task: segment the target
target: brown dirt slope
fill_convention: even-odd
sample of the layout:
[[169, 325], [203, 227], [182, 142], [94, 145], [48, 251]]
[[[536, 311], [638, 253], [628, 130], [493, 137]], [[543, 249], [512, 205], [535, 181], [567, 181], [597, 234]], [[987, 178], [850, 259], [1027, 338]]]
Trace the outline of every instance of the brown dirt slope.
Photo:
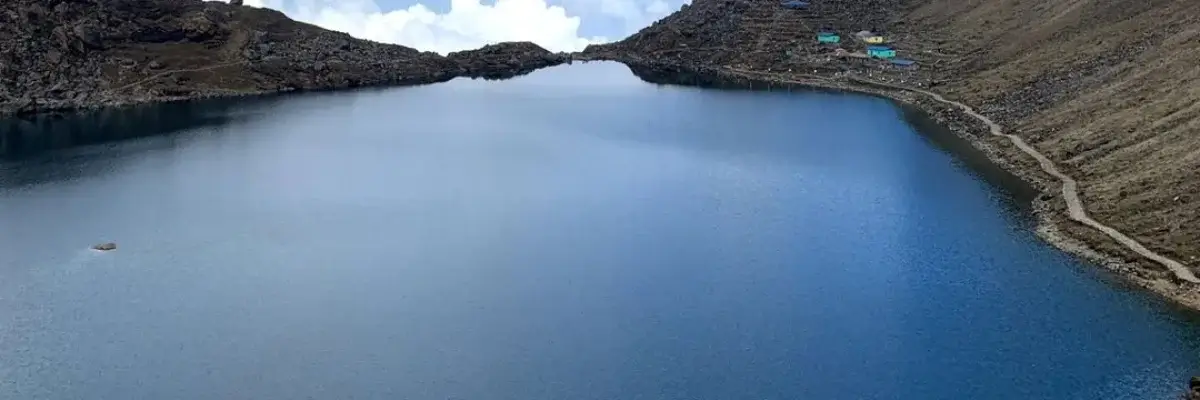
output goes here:
[[1008, 0], [970, 1], [928, 0], [910, 13], [910, 20], [922, 25], [940, 27], [940, 32], [959, 34], [965, 49], [983, 49], [944, 73], [953, 81], [944, 91], [980, 108], [988, 115], [1028, 140], [1080, 182], [1082, 199], [1096, 218], [1127, 233], [1153, 249], [1195, 266], [1200, 265], [1200, 129], [1200, 96], [1200, 39], [1200, 2], [1185, 0], [1152, 0], [1135, 2], [1106, 0]]
[[[618, 43], [589, 47], [583, 55], [594, 58], [635, 59], [742, 70], [811, 73], [837, 77], [858, 76], [928, 87], [970, 105], [1025, 139], [1080, 182], [1080, 193], [1090, 214], [1101, 222], [1122, 231], [1156, 251], [1195, 267], [1200, 266], [1200, 118], [1200, 1], [1181, 0], [812, 0], [808, 10], [788, 10], [775, 0], [696, 0], [693, 4]], [[845, 37], [866, 28], [883, 32], [902, 57], [919, 60], [921, 71], [899, 73], [882, 64], [831, 55], [832, 49], [816, 46], [813, 34], [820, 29], [834, 29]], [[841, 47], [850, 52], [859, 51], [863, 44], [850, 42]]]
[[196, 0], [8, 0], [0, 4], [0, 113], [39, 111], [223, 95], [247, 94], [304, 89], [323, 89], [385, 84], [413, 84], [443, 81], [462, 75], [512, 76], [533, 67], [554, 64], [562, 60], [531, 49], [526, 45], [500, 46], [497, 51], [516, 50], [499, 65], [469, 57], [453, 59], [400, 46], [367, 41], [291, 20], [278, 11]]

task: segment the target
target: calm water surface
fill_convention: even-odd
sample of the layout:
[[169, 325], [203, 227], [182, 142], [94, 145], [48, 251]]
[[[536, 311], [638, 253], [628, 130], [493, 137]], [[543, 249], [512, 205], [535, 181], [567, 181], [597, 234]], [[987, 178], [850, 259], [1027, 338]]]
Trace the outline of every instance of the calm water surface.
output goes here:
[[[146, 134], [167, 125], [183, 132], [41, 155], [0, 165], [0, 399], [701, 399], [1171, 399], [1189, 374], [1200, 372], [1200, 324], [1038, 241], [1016, 202], [917, 133], [887, 101], [850, 95], [743, 93], [654, 86], [640, 82], [618, 64], [589, 64], [550, 69], [508, 82], [460, 81], [425, 87], [303, 95], [209, 106], [204, 116], [175, 112], [146, 120]], [[114, 253], [91, 252], [86, 247], [109, 239], [121, 245]], [[79, 122], [61, 137], [85, 136], [92, 122]], [[124, 136], [139, 136], [137, 121], [115, 130]]]

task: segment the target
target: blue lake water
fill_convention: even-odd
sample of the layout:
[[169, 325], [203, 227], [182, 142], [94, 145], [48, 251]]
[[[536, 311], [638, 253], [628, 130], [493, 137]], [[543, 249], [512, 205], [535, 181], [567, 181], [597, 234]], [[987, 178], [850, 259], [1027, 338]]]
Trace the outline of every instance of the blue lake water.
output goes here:
[[[177, 133], [48, 153], [0, 163], [0, 399], [598, 399], [1173, 399], [1200, 366], [1200, 322], [1039, 241], [1019, 203], [906, 122], [906, 114], [888, 101], [855, 95], [736, 92], [657, 86], [640, 82], [621, 65], [594, 63], [548, 69], [505, 82], [459, 80], [433, 86], [327, 93], [146, 109], [120, 124], [49, 122], [69, 141], [101, 126], [125, 137], [181, 128]], [[101, 241], [117, 241], [119, 250], [103, 254], [86, 248]], [[9, 148], [32, 143], [11, 133]]]

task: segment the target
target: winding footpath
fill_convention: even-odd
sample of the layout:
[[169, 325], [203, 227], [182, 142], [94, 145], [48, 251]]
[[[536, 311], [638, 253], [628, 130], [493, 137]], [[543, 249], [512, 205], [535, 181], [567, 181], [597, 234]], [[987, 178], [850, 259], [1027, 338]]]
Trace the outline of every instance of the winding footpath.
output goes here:
[[[1094, 219], [1088, 214], [1078, 193], [1078, 183], [1075, 179], [1059, 170], [1054, 162], [1016, 135], [1004, 133], [1001, 126], [967, 105], [957, 101], [947, 99], [938, 93], [916, 88], [855, 77], [851, 81], [876, 86], [922, 94], [928, 96], [936, 101], [954, 106], [960, 109], [966, 114], [986, 124], [991, 134], [1007, 139], [1023, 152], [1037, 160], [1042, 170], [1063, 182], [1061, 191], [1068, 208], [1069, 218], [1099, 231], [1138, 254], [1162, 265], [1172, 272], [1177, 279], [1194, 284], [1200, 284], [1200, 279], [1184, 264], [1147, 248], [1139, 242], [1121, 232]], [[784, 83], [803, 85], [811, 85], [814, 83], [793, 80], [781, 74], [759, 72], [730, 68], [725, 69], [731, 72], [748, 77], [761, 76]], [[831, 79], [812, 75], [799, 75], [805, 79], [834, 83]]]
[[141, 80], [117, 87], [103, 91], [105, 95], [109, 95], [146, 83], [177, 73], [207, 71], [252, 63], [252, 61], [238, 61], [234, 62], [226, 63], [191, 69], [180, 69], [164, 71], [150, 76]]
[[1069, 217], [1074, 220], [1104, 233], [1111, 238], [1142, 256], [1161, 264], [1170, 270], [1178, 279], [1192, 283], [1200, 283], [1200, 279], [1195, 276], [1191, 270], [1181, 263], [1148, 249], [1136, 240], [1113, 228], [1097, 221], [1088, 215], [1078, 193], [1078, 184], [1075, 179], [1059, 170], [1053, 161], [1035, 149], [1018, 136], [1004, 133], [1001, 126], [977, 112], [971, 107], [960, 102], [949, 100], [934, 92], [888, 84], [872, 82], [876, 84], [927, 95], [940, 102], [956, 106], [969, 115], [988, 125], [991, 134], [1009, 139], [1012, 143], [1025, 153], [1037, 160], [1044, 171], [1062, 181], [1063, 185], [1061, 191], [1068, 207]]

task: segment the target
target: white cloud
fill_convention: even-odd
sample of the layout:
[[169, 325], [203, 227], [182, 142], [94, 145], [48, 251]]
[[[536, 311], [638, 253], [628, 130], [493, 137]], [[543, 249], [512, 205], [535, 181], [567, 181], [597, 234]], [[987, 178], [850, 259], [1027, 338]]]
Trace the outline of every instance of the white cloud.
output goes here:
[[665, 16], [670, 13], [670, 6], [665, 2], [661, 0], [655, 0], [650, 4], [646, 6], [646, 11], [650, 17], [657, 19]]
[[[485, 5], [476, 0], [451, 0], [450, 12], [439, 15], [420, 3], [404, 9], [384, 12], [373, 0], [298, 0], [288, 3], [283, 0], [245, 0], [246, 5], [273, 8], [284, 12], [293, 18], [329, 29], [346, 32], [356, 37], [412, 47], [425, 51], [435, 51], [443, 54], [454, 51], [477, 48], [484, 45], [505, 41], [530, 41], [553, 51], [581, 51], [587, 44], [608, 41], [603, 37], [584, 38], [579, 35], [580, 16], [568, 16], [564, 7], [548, 4], [543, 0], [497, 0], [491, 5]], [[613, 3], [612, 13], [623, 18], [627, 15], [636, 17], [645, 13], [639, 8], [621, 8], [637, 4], [630, 0], [602, 0], [604, 4]]]
[[[631, 34], [640, 29], [671, 13], [669, 4], [662, 0], [653, 0], [648, 4], [643, 5], [638, 0], [599, 0], [600, 12], [621, 19], [624, 24], [625, 34]], [[687, 4], [691, 0], [686, 0]]]

